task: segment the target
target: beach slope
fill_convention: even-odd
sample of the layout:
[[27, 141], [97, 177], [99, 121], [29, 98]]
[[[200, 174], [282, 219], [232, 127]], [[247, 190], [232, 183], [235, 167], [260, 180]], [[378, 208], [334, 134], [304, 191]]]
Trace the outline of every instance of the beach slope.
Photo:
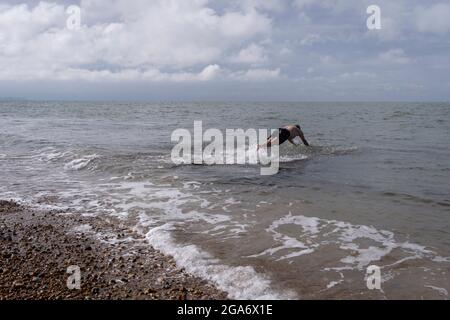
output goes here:
[[[0, 299], [159, 299], [224, 299], [228, 296], [210, 283], [189, 274], [177, 267], [173, 259], [152, 248], [140, 235], [121, 225], [120, 221], [111, 218], [103, 219], [89, 217], [53, 210], [38, 210], [10, 201], [0, 200]], [[69, 289], [66, 282], [71, 275], [68, 271], [68, 266], [78, 266], [81, 274], [80, 289]], [[115, 234], [115, 241], [105, 241], [97, 235]]]

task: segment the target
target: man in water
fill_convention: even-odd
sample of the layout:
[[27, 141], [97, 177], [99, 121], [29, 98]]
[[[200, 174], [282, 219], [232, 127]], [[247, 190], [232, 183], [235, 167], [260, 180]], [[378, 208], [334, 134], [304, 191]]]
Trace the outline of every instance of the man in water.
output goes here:
[[260, 147], [262, 147], [267, 146], [268, 148], [275, 144], [282, 145], [285, 141], [289, 141], [291, 144], [296, 145], [293, 140], [294, 138], [298, 136], [302, 141], [305, 146], [309, 146], [309, 144], [304, 136], [304, 135], [299, 125], [288, 125], [278, 129], [279, 131], [279, 136], [277, 137], [269, 137], [266, 143], [262, 145], [258, 145], [258, 151]]

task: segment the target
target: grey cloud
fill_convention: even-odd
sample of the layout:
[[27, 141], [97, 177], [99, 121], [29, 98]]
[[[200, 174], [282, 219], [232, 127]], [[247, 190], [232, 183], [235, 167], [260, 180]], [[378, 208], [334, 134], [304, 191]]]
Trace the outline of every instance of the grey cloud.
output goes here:
[[[366, 28], [366, 7], [374, 1], [362, 0], [294, 0], [274, 1], [260, 0], [228, 1], [220, 0], [172, 1], [170, 7], [167, 1], [122, 0], [108, 1], [104, 0], [54, 1], [45, 4], [29, 0], [26, 7], [19, 1], [2, 1], [0, 8], [0, 81], [4, 82], [0, 89], [0, 95], [8, 96], [17, 95], [62, 98], [80, 97], [108, 99], [112, 89], [116, 95], [123, 98], [178, 99], [285, 100], [448, 100], [450, 96], [448, 70], [450, 66], [450, 5], [440, 1], [378, 0], [382, 15], [382, 30], [371, 31]], [[80, 4], [83, 10], [83, 29], [75, 33], [65, 29], [65, 8], [71, 4]], [[58, 88], [61, 94], [54, 94], [49, 90], [50, 84]], [[88, 83], [96, 83], [95, 88], [90, 88]]]

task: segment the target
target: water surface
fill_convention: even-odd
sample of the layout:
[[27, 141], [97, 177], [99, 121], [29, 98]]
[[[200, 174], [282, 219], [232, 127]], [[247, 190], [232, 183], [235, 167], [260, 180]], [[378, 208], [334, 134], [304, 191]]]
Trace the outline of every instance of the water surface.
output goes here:
[[[147, 236], [150, 244], [175, 257], [188, 271], [212, 280], [237, 298], [446, 298], [450, 287], [450, 182], [450, 103], [200, 103], [22, 102], [0, 102], [0, 197], [17, 199], [35, 204], [44, 198], [52, 200], [50, 204], [85, 214], [102, 216], [115, 215]], [[312, 147], [282, 145], [279, 174], [261, 177], [259, 165], [176, 165], [171, 162], [171, 133], [178, 128], [193, 129], [193, 122], [203, 120], [203, 128], [276, 128], [284, 124], [299, 123]], [[382, 272], [382, 291], [367, 290], [365, 276], [368, 265], [379, 265]]]

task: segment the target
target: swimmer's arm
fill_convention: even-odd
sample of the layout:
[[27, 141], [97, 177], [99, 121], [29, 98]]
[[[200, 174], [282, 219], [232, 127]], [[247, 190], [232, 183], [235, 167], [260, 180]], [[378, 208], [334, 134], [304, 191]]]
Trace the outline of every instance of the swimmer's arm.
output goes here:
[[310, 145], [306, 139], [302, 131], [300, 130], [296, 130], [298, 131], [297, 134], [302, 141], [305, 146], [310, 146]]
[[301, 132], [299, 138], [300, 136], [300, 138], [305, 146], [310, 146], [310, 145], [306, 139], [303, 134], [303, 132]]
[[296, 143], [292, 140], [294, 139], [288, 139], [288, 141], [292, 144], [296, 146], [300, 145]]
[[267, 141], [266, 143], [262, 144], [257, 146], [257, 150], [258, 150], [263, 147], [265, 147], [270, 148], [273, 144], [277, 142], [278, 138], [276, 137], [277, 138], [270, 137]]

